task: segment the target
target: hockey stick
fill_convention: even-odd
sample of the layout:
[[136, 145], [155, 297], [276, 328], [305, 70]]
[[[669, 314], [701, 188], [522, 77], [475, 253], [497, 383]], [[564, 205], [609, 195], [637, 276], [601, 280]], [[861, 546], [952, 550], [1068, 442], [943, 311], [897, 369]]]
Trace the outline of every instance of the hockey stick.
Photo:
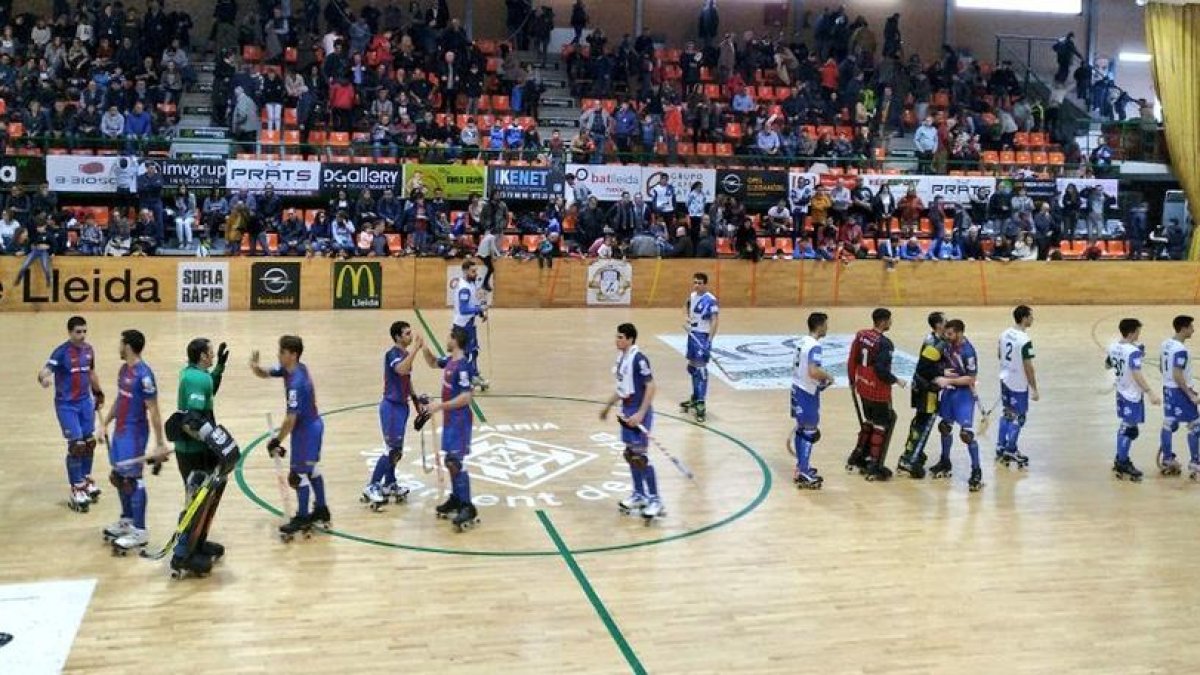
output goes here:
[[857, 419], [861, 429], [864, 423], [864, 419], [860, 402], [856, 390], [854, 389], [853, 382], [851, 382], [850, 391]]
[[619, 418], [623, 426], [634, 428], [646, 435], [652, 444], [687, 478], [694, 481], [695, 477], [694, 473], [680, 460], [667, 450], [649, 431], [643, 424], [638, 424], [635, 428], [628, 424], [628, 420], [624, 418]]
[[[280, 455], [269, 451], [268, 453], [272, 458], [281, 500], [281, 518], [284, 523], [289, 522], [289, 515], [292, 511], [291, 501], [288, 492], [289, 489], [286, 476]], [[266, 414], [268, 434], [270, 437], [274, 432], [274, 427], [271, 413]]]
[[183, 533], [188, 530], [200, 507], [207, 497], [214, 479], [210, 477], [203, 484], [190, 501], [171, 537], [161, 549], [153, 553], [148, 553], [143, 549], [140, 554], [145, 559], [158, 560], [166, 556], [174, 547]]
[[[710, 359], [727, 380], [733, 381], [737, 381], [740, 379], [733, 376], [725, 369], [718, 358], [712, 353], [711, 344], [708, 351]], [[689, 327], [685, 325], [685, 330], [690, 340], [695, 341], [697, 345], [703, 347], [698, 338], [697, 338], [690, 332]]]
[[125, 468], [144, 463], [162, 462], [175, 453], [175, 449], [170, 449], [166, 452], [161, 454], [152, 454], [144, 455], [120, 461], [112, 465], [113, 469]]
[[985, 407], [980, 399], [976, 394], [975, 401], [980, 409], [981, 414], [979, 422], [977, 426], [977, 435], [984, 436], [990, 428], [991, 420], [991, 416], [1000, 403], [999, 399], [989, 407]]
[[489, 386], [494, 377], [494, 366], [492, 346], [491, 335], [491, 321], [485, 319], [487, 344], [488, 376]]

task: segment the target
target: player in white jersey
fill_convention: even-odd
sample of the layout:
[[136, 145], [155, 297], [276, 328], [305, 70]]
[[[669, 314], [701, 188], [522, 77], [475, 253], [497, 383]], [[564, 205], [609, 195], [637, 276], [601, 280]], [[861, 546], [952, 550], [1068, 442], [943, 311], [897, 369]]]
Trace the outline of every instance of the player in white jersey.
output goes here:
[[693, 278], [693, 290], [690, 294], [685, 307], [688, 341], [686, 357], [688, 364], [687, 368], [692, 384], [692, 393], [690, 399], [680, 404], [682, 412], [693, 412], [697, 422], [703, 423], [706, 419], [706, 397], [708, 381], [707, 365], [711, 357], [711, 350], [719, 325], [719, 306], [716, 296], [708, 290], [708, 276], [703, 273], [694, 273]]
[[824, 480], [809, 462], [813, 446], [820, 438], [819, 424], [820, 402], [820, 392], [832, 385], [834, 380], [822, 366], [822, 348], [820, 342], [827, 333], [828, 315], [816, 312], [809, 315], [807, 322], [809, 334], [802, 337], [798, 342], [793, 364], [791, 393], [791, 414], [796, 423], [793, 439], [797, 463], [794, 475], [794, 481], [797, 487], [805, 489], [820, 489]]
[[1200, 397], [1191, 387], [1191, 367], [1189, 353], [1184, 343], [1194, 334], [1193, 317], [1180, 314], [1173, 320], [1174, 336], [1162, 343], [1160, 364], [1163, 383], [1164, 416], [1157, 462], [1162, 475], [1177, 475], [1181, 473], [1181, 466], [1172, 450], [1173, 433], [1183, 424], [1187, 426], [1187, 441], [1190, 459], [1189, 464], [1189, 476], [1194, 480], [1200, 477], [1200, 412], [1198, 408]]
[[[478, 356], [480, 351], [475, 321], [477, 317], [482, 321], [487, 322], [487, 307], [480, 301], [483, 297], [482, 282], [478, 277], [474, 264], [468, 259], [462, 263], [462, 273], [455, 292], [452, 326], [464, 328], [470, 341], [467, 345], [461, 345], [470, 364], [479, 372]], [[477, 374], [473, 377], [472, 385], [485, 392], [491, 384]]]
[[1138, 425], [1144, 422], [1145, 414], [1143, 396], [1148, 396], [1152, 404], [1156, 405], [1160, 403], [1158, 396], [1148, 384], [1142, 372], [1144, 349], [1138, 342], [1142, 323], [1133, 317], [1120, 320], [1119, 329], [1122, 338], [1109, 346], [1106, 366], [1114, 370], [1115, 378], [1117, 415], [1120, 423], [1117, 435], [1117, 450], [1112, 472], [1119, 479], [1127, 478], [1135, 482], [1140, 481], [1143, 475], [1130, 460], [1130, 450], [1133, 442], [1139, 435]]
[[1020, 469], [1027, 467], [1029, 459], [1017, 449], [1019, 436], [1025, 423], [1030, 400], [1037, 401], [1039, 396], [1035, 370], [1033, 344], [1027, 332], [1033, 321], [1032, 309], [1025, 305], [1020, 305], [1013, 310], [1014, 326], [1005, 330], [999, 338], [998, 351], [1000, 367], [1001, 399], [1003, 414], [999, 424], [996, 459], [1007, 467], [1015, 463]]

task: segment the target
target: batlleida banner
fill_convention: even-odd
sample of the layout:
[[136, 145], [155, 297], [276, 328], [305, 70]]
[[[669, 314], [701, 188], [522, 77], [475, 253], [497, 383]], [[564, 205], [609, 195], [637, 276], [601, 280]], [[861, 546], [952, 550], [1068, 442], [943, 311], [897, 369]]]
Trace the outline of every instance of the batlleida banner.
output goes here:
[[427, 198], [433, 198], [435, 190], [442, 190], [447, 200], [466, 200], [473, 194], [487, 196], [487, 166], [469, 165], [404, 164], [403, 169], [403, 197], [408, 197], [414, 189], [422, 189]]

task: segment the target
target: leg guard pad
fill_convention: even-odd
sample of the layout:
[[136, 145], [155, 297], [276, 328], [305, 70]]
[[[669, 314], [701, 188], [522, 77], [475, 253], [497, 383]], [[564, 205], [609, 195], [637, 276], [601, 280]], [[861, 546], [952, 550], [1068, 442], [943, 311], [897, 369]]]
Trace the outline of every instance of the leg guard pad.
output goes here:
[[938, 423], [938, 430], [941, 435], [949, 435], [953, 429], [952, 424], [947, 421], [943, 420]]
[[403, 458], [403, 449], [402, 445], [397, 447], [389, 447], [388, 452], [389, 461], [394, 465], [398, 463]]
[[637, 452], [627, 447], [624, 452], [624, 456], [627, 462], [631, 467], [638, 468], [645, 468], [649, 463], [647, 455], [643, 452]]
[[293, 470], [288, 473], [287, 481], [289, 486], [293, 489], [297, 489], [301, 484], [301, 475]]
[[109, 479], [111, 484], [120, 492], [127, 495], [132, 494], [138, 486], [139, 478], [122, 476], [118, 474], [115, 471], [110, 473]]
[[87, 440], [83, 439], [69, 441], [68, 448], [68, 455], [72, 457], [80, 457], [82, 458], [91, 457], [93, 453], [89, 451]]
[[1137, 439], [1139, 435], [1139, 429], [1137, 425], [1122, 425], [1121, 432], [1123, 435], [1132, 441]]

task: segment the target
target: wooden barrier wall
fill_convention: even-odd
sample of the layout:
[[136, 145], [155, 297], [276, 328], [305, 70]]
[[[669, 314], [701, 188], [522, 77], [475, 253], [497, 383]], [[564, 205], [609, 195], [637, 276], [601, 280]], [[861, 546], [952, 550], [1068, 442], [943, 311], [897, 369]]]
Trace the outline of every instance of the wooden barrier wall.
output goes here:
[[[889, 271], [878, 261], [857, 261], [846, 265], [814, 261], [766, 260], [756, 264], [737, 260], [632, 260], [632, 307], [678, 307], [690, 289], [691, 275], [699, 270], [708, 273], [711, 285], [725, 307], [927, 306], [1041, 304], [1188, 304], [1200, 301], [1200, 264], [1185, 262], [906, 262]], [[227, 278], [210, 278], [203, 300], [215, 302], [215, 309], [248, 310], [257, 283], [260, 296], [267, 286], [287, 292], [299, 278], [298, 309], [323, 310], [334, 308], [336, 262], [327, 259], [105, 258], [55, 257], [53, 282], [48, 288], [36, 267], [29, 283], [11, 284], [22, 259], [9, 257], [0, 259], [0, 311], [137, 310], [190, 310], [198, 307], [179, 303], [181, 268], [206, 263], [227, 264]], [[363, 303], [389, 309], [446, 307], [447, 269], [457, 267], [458, 261], [403, 258], [353, 260], [355, 266], [366, 262], [376, 276], [343, 274], [341, 292], [369, 298]], [[558, 260], [552, 269], [539, 269], [535, 261], [498, 261], [494, 305], [500, 307], [586, 307], [588, 261]]]

